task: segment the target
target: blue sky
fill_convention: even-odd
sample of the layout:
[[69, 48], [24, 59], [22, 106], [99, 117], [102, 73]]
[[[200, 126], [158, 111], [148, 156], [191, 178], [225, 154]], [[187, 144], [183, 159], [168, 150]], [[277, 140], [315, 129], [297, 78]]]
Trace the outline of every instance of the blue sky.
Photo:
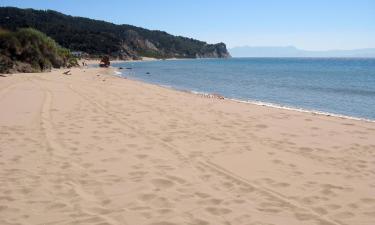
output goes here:
[[103, 0], [99, 1], [85, 0], [0, 0], [0, 6], [15, 6], [23, 8], [51, 9], [75, 16], [80, 16], [104, 20], [120, 24], [130, 24], [151, 29], [163, 30], [173, 34], [186, 36], [206, 41], [210, 43], [224, 42], [230, 47], [247, 45], [252, 46], [285, 46], [292, 45], [302, 49], [315, 50], [364, 48], [375, 48], [375, 0], [242, 0], [130, 0]]

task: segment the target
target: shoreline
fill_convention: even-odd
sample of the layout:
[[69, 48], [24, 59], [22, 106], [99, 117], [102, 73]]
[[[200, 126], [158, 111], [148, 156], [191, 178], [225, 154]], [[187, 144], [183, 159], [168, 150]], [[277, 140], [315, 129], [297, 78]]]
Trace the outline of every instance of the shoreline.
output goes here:
[[329, 117], [333, 117], [342, 119], [346, 119], [358, 121], [362, 121], [366, 122], [375, 123], [375, 120], [347, 115], [334, 113], [316, 110], [312, 110], [301, 108], [280, 105], [272, 103], [267, 103], [267, 102], [248, 100], [250, 101], [234, 99], [229, 98], [229, 100], [231, 100], [242, 103], [249, 104], [280, 109], [295, 111], [304, 113], [308, 113], [314, 115], [320, 115]]
[[[358, 121], [362, 121], [366, 122], [375, 123], [375, 119], [364, 118], [360, 117], [352, 116], [341, 114], [328, 112], [317, 110], [307, 109], [290, 106], [273, 103], [260, 101], [256, 100], [245, 100], [233, 98], [229, 98], [225, 96], [221, 96], [226, 100], [234, 101], [234, 102], [254, 105], [279, 109], [307, 113], [314, 115], [319, 115], [329, 117], [334, 117], [342, 119], [346, 119]], [[211, 98], [215, 93], [200, 92], [198, 91], [181, 89], [168, 85], [159, 84], [150, 82], [144, 80], [131, 77], [122, 77], [126, 75], [124, 75], [117, 67], [112, 67], [116, 70], [114, 75], [122, 78], [141, 82], [149, 84], [154, 85], [168, 89], [177, 91], [181, 92], [185, 92], [200, 96], [200, 95]], [[138, 61], [141, 62], [143, 61]]]

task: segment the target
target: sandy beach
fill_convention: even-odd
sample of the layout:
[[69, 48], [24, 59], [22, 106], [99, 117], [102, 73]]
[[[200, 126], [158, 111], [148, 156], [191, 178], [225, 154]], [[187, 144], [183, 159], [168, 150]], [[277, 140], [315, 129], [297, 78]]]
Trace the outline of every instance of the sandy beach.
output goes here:
[[200, 96], [113, 76], [113, 69], [78, 69], [71, 69], [71, 75], [62, 75], [63, 70], [54, 70], [50, 73], [18, 74], [0, 78], [0, 225], [66, 225], [70, 224], [115, 225], [220, 225], [375, 225], [375, 123], [280, 109]]

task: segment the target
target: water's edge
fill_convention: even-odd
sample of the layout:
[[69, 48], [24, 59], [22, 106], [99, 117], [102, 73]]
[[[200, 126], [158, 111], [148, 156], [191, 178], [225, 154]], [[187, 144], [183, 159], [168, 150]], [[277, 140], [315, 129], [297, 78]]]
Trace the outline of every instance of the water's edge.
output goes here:
[[[223, 96], [225, 100], [229, 100], [234, 102], [248, 104], [273, 108], [301, 112], [313, 114], [321, 115], [329, 117], [334, 117], [344, 119], [348, 119], [352, 120], [368, 122], [375, 123], [375, 120], [370, 119], [366, 118], [356, 117], [340, 114], [327, 112], [316, 110], [312, 110], [301, 108], [283, 105], [255, 100], [245, 100], [230, 98]], [[193, 94], [193, 95], [208, 96], [212, 95], [214, 93], [196, 92], [198, 91], [179, 89], [169, 85], [163, 85], [145, 81], [141, 79], [137, 79], [133, 77], [125, 77], [127, 79], [140, 82], [145, 83], [172, 90], [181, 92]], [[115, 67], [114, 71], [113, 76], [124, 78], [124, 74]]]

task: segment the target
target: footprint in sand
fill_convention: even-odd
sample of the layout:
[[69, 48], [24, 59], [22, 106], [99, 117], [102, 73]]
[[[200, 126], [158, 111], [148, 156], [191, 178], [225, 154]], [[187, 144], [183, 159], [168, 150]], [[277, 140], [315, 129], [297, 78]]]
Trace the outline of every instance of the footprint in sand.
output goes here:
[[325, 215], [329, 212], [327, 210], [322, 207], [317, 207], [313, 208], [313, 211], [321, 215]]
[[199, 204], [214, 205], [218, 205], [222, 203], [224, 201], [220, 199], [211, 198], [213, 199], [201, 200], [200, 199]]
[[164, 221], [160, 222], [159, 222], [148, 224], [151, 225], [179, 225], [177, 223], [173, 223]]
[[175, 181], [180, 184], [184, 184], [188, 182], [183, 179], [179, 177], [175, 176], [167, 176], [170, 180]]
[[254, 127], [262, 129], [268, 128], [268, 126], [263, 124], [259, 124]]
[[144, 154], [138, 154], [134, 156], [137, 157], [139, 159], [144, 159], [148, 157], [148, 155]]
[[163, 189], [170, 188], [174, 186], [174, 183], [172, 181], [164, 179], [158, 178], [159, 179], [155, 179], [151, 180], [151, 182], [156, 188]]
[[232, 212], [230, 209], [223, 208], [209, 207], [205, 209], [207, 210], [205, 211], [207, 211], [212, 214], [215, 215], [221, 215], [228, 214]]
[[360, 199], [361, 201], [362, 202], [368, 204], [375, 204], [375, 199], [373, 198], [364, 198]]
[[154, 194], [142, 194], [140, 195], [139, 195], [138, 199], [142, 201], [145, 201], [146, 202], [154, 199], [158, 196]]
[[46, 208], [49, 210], [59, 210], [64, 208], [68, 206], [64, 203], [55, 203]]
[[210, 197], [210, 195], [205, 193], [199, 192], [197, 192], [194, 194], [200, 198], [204, 198], [203, 199]]
[[172, 208], [173, 206], [173, 204], [166, 198], [162, 197], [158, 197], [154, 199], [151, 202], [151, 203], [154, 207], [161, 208]]
[[300, 221], [304, 221], [313, 219], [314, 217], [313, 215], [305, 213], [296, 213], [294, 214], [296, 218]]
[[158, 214], [163, 215], [170, 213], [171, 213], [174, 211], [170, 209], [158, 209], [157, 212]]

